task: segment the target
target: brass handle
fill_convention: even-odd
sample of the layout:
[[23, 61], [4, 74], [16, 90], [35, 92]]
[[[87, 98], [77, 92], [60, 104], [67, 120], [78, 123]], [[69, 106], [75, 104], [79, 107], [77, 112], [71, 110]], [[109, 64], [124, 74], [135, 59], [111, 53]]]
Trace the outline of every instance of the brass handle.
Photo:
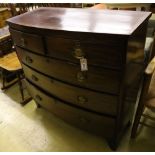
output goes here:
[[77, 79], [80, 83], [81, 82], [85, 81], [86, 77], [86, 74], [83, 72], [78, 72], [77, 75]]
[[82, 96], [79, 96], [77, 97], [78, 103], [83, 104], [87, 102], [88, 101], [86, 97]]
[[38, 78], [34, 75], [31, 76], [32, 80], [37, 81], [38, 81]]
[[38, 95], [36, 95], [35, 98], [40, 101], [43, 99]]
[[26, 56], [26, 60], [28, 63], [32, 63], [34, 61], [30, 58], [32, 57]]
[[79, 48], [76, 48], [74, 52], [73, 51], [73, 55], [76, 59], [80, 59], [84, 57], [85, 55], [83, 51]]
[[20, 41], [21, 46], [24, 47], [25, 47], [26, 43], [25, 39], [23, 38], [21, 38]]

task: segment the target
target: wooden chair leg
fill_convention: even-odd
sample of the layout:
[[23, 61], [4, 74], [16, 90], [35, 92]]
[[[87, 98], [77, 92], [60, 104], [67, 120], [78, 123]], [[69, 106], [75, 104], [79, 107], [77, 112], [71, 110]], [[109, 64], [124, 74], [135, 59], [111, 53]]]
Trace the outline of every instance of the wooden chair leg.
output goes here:
[[37, 108], [41, 108], [41, 105], [40, 104], [36, 102], [36, 104]]
[[7, 78], [5, 69], [2, 68], [2, 86], [1, 90], [5, 90], [9, 88], [18, 82], [18, 80], [15, 81], [10, 83], [11, 84], [6, 84], [6, 78]]
[[4, 69], [2, 69], [2, 89], [1, 87], [2, 90], [5, 89], [5, 83], [6, 77], [5, 76]]
[[20, 69], [19, 71], [17, 71], [16, 75], [17, 75], [19, 87], [19, 90], [21, 95], [22, 101], [20, 102], [23, 106], [24, 105], [33, 99], [31, 98], [33, 97], [26, 98], [25, 100], [24, 94], [24, 90], [22, 82], [22, 79], [25, 77], [23, 77]]
[[27, 98], [21, 101], [20, 104], [24, 106], [26, 104], [32, 100], [32, 97], [28, 97], [30, 98]]
[[17, 71], [16, 75], [17, 75], [19, 87], [20, 92], [22, 100], [23, 102], [24, 99], [24, 95], [23, 88], [21, 80], [22, 80], [20, 76], [20, 71]]

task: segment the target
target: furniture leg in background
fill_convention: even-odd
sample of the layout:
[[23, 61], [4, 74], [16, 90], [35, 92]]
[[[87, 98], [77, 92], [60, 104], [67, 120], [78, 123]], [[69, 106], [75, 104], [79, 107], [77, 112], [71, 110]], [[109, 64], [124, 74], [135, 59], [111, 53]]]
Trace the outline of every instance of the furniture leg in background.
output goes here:
[[[24, 93], [23, 89], [24, 89], [22, 82], [22, 79], [24, 79], [24, 76], [21, 65], [16, 54], [16, 52], [12, 52], [0, 58], [0, 66], [2, 69], [2, 75], [3, 85], [1, 89], [4, 90], [8, 89], [9, 88], [13, 85], [18, 82], [20, 92], [21, 96], [21, 100], [22, 99], [20, 103], [23, 105], [30, 101], [31, 100], [31, 96], [30, 98], [26, 98], [24, 97]], [[7, 80], [5, 79], [7, 79], [7, 75], [4, 73], [8, 72], [6, 71], [14, 73], [17, 78], [17, 80], [11, 83], [6, 85]]]

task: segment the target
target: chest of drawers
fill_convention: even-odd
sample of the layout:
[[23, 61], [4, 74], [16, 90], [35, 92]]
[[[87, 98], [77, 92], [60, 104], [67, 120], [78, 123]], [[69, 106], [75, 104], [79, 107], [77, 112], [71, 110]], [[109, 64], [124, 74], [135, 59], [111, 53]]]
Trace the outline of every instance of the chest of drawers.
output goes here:
[[88, 9], [41, 8], [34, 11], [9, 19], [8, 23], [10, 27], [10, 31], [16, 46], [18, 56], [22, 64], [26, 79], [25, 81], [28, 89], [36, 103], [58, 116], [69, 123], [81, 128], [95, 133], [101, 135], [106, 138], [113, 149], [116, 148], [124, 130], [132, 118], [132, 113], [136, 100], [145, 60], [144, 49], [146, 30], [148, 20], [151, 14], [150, 12], [94, 10]]

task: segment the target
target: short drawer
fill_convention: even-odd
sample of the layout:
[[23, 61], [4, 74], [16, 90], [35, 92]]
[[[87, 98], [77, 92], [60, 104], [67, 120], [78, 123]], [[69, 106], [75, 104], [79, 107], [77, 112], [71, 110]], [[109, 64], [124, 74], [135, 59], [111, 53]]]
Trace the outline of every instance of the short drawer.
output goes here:
[[68, 62], [52, 59], [27, 52], [27, 51], [20, 48], [17, 48], [18, 55], [23, 62], [29, 66], [45, 74], [60, 80], [63, 81], [76, 85], [94, 90], [100, 91], [103, 92], [108, 92], [112, 94], [119, 94], [119, 90], [121, 77], [121, 73], [113, 70], [106, 69], [99, 67], [89, 67], [88, 71], [84, 72], [83, 73], [80, 69], [80, 65], [72, 64]]
[[105, 43], [93, 41], [86, 41], [82, 40], [82, 41], [64, 38], [55, 37], [51, 36], [53, 37], [46, 37], [47, 54], [51, 57], [57, 58], [74, 62], [78, 63], [80, 58], [84, 57], [87, 59], [89, 66], [91, 63], [91, 65], [107, 67], [109, 68], [120, 69], [122, 65], [122, 46], [119, 45], [121, 44], [108, 44], [106, 40], [106, 43]]
[[78, 127], [95, 133], [110, 138], [113, 136], [115, 128], [115, 119], [110, 117], [104, 117], [106, 116], [96, 114], [79, 109], [62, 102], [44, 93], [35, 87], [27, 81], [25, 81], [28, 89], [35, 101], [48, 110], [58, 116], [62, 119], [69, 123], [74, 125]]
[[98, 112], [115, 116], [116, 115], [117, 105], [118, 96], [110, 95], [103, 93], [99, 93], [85, 89], [77, 87], [71, 86], [73, 85], [66, 84], [57, 80], [52, 79], [37, 72], [24, 65], [23, 66], [24, 72], [26, 76], [26, 78], [32, 82], [34, 84], [46, 91], [54, 96], [71, 104], [73, 104], [77, 106], [97, 112]]
[[12, 29], [10, 29], [10, 32], [13, 37], [14, 41], [14, 42], [16, 45], [21, 47], [32, 51], [38, 53], [44, 54], [44, 49], [42, 39], [42, 37], [34, 34], [30, 34], [19, 31]]

